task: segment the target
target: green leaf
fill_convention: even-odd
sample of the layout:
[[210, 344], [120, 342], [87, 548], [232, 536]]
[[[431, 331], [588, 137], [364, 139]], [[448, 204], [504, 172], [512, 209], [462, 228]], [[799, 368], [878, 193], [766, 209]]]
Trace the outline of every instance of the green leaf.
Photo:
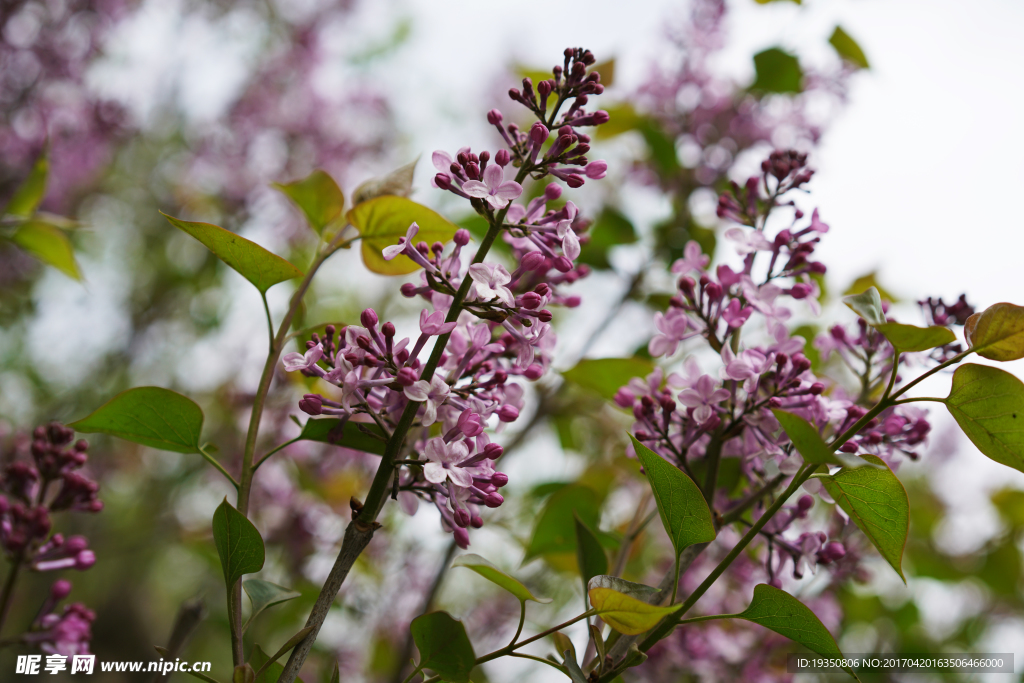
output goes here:
[[357, 205], [347, 213], [348, 220], [362, 235], [362, 258], [367, 268], [373, 272], [386, 275], [398, 275], [412, 273], [420, 267], [403, 254], [390, 261], [383, 260], [382, 249], [397, 244], [399, 237], [404, 237], [413, 222], [418, 223], [419, 231], [414, 239], [431, 244], [436, 241], [447, 242], [453, 237], [457, 227], [432, 210], [404, 197], [394, 196], [381, 196]]
[[965, 337], [971, 349], [981, 356], [992, 360], [1007, 361], [1024, 358], [1024, 307], [1004, 302], [995, 304], [984, 311], [970, 316], [965, 325]]
[[26, 180], [19, 187], [10, 200], [4, 212], [9, 215], [22, 218], [29, 218], [34, 215], [45, 194], [48, 171], [48, 159], [44, 156], [40, 156], [36, 161]]
[[448, 612], [438, 611], [421, 615], [412, 621], [410, 628], [420, 656], [419, 667], [432, 670], [448, 683], [470, 683], [470, 674], [475, 665], [476, 658], [472, 645], [460, 620], [455, 620]]
[[651, 629], [665, 617], [681, 608], [681, 604], [665, 607], [647, 602], [647, 600], [655, 601], [661, 592], [657, 589], [608, 576], [596, 576], [590, 583], [588, 593], [591, 604], [599, 616], [614, 629], [625, 635], [639, 635]]
[[882, 307], [881, 299], [877, 288], [872, 286], [860, 294], [843, 297], [843, 303], [865, 320], [869, 324], [873, 326], [885, 324], [886, 320]]
[[563, 656], [565, 673], [573, 683], [588, 683], [588, 679], [583, 673], [575, 659], [576, 655], [574, 650], [567, 649], [562, 652]]
[[540, 513], [524, 558], [524, 563], [538, 556], [554, 553], [575, 553], [576, 545], [575, 515], [592, 528], [596, 527], [600, 513], [599, 498], [597, 492], [586, 486], [573, 484], [563, 487], [551, 495]]
[[333, 669], [331, 675], [329, 679], [329, 683], [340, 683], [340, 669], [339, 664], [335, 659]]
[[287, 261], [257, 244], [216, 225], [206, 223], [185, 221], [163, 214], [170, 223], [198, 240], [221, 260], [252, 283], [262, 294], [275, 284], [304, 275], [301, 271]]
[[324, 171], [317, 169], [304, 179], [285, 184], [273, 183], [274, 187], [289, 197], [304, 214], [311, 227], [319, 234], [323, 232], [323, 228], [340, 216], [345, 204], [344, 195], [332, 177]]
[[865, 467], [852, 470], [843, 469], [834, 475], [820, 479], [830, 495], [856, 524], [900, 576], [906, 582], [901, 566], [909, 528], [909, 502], [906, 490], [901, 482], [881, 459], [867, 453], [863, 458], [877, 465], [877, 468]]
[[916, 352], [923, 351], [948, 344], [956, 341], [956, 336], [951, 330], [945, 327], [935, 326], [924, 328], [894, 322], [874, 325], [889, 341], [895, 348], [902, 352]]
[[712, 541], [717, 537], [711, 513], [699, 488], [687, 475], [642, 444], [630, 434], [634, 448], [650, 482], [661, 519], [674, 547], [677, 556], [688, 546]]
[[213, 518], [213, 534], [228, 590], [243, 575], [257, 572], [262, 569], [265, 558], [264, 542], [257, 529], [244, 515], [229, 504], [225, 498], [215, 511]]
[[813, 612], [798, 600], [784, 591], [765, 584], [755, 586], [753, 600], [746, 610], [735, 617], [756, 623], [784, 636], [823, 656], [841, 658], [843, 656], [833, 637]]
[[1011, 374], [997, 368], [973, 364], [965, 364], [954, 372], [950, 394], [945, 401], [947, 408], [964, 432], [981, 452], [993, 460], [1014, 469], [1024, 472], [1024, 383]]
[[773, 409], [772, 411], [796, 449], [803, 458], [805, 462], [817, 464], [831, 464], [851, 468], [857, 468], [870, 464], [865, 460], [835, 451], [829, 448], [814, 426], [798, 415], [779, 409]]
[[412, 186], [415, 170], [419, 158], [395, 170], [383, 177], [368, 180], [358, 186], [354, 192], [352, 199], [353, 205], [357, 205], [380, 196], [386, 195], [408, 197], [412, 190]]
[[[256, 677], [254, 683], [276, 683], [283, 672], [283, 665], [278, 662], [275, 662], [269, 665], [266, 670]], [[248, 663], [254, 671], [258, 671], [271, 659], [258, 644], [255, 644], [250, 655], [250, 659]], [[299, 683], [303, 683], [301, 678], [295, 678]]]
[[298, 438], [302, 440], [308, 440], [331, 444], [378, 455], [383, 455], [386, 443], [367, 434], [363, 429], [381, 436], [385, 436], [380, 427], [373, 423], [357, 423], [347, 420], [343, 426], [341, 419], [331, 418], [311, 419], [306, 422]]
[[122, 392], [88, 416], [69, 425], [77, 431], [84, 433], [106, 433], [126, 440], [164, 450], [183, 453], [194, 453], [199, 451], [199, 440], [204, 418], [202, 410], [191, 399], [170, 390], [157, 387], [139, 387]]
[[603, 575], [608, 572], [608, 560], [605, 551], [597, 537], [591, 529], [574, 513], [577, 551], [576, 549], [578, 567], [582, 578], [585, 592], [590, 581], [594, 576]]
[[613, 399], [618, 389], [627, 384], [633, 377], [645, 377], [653, 371], [655, 366], [651, 361], [641, 358], [622, 358], [586, 359], [579, 362], [572, 368], [562, 373], [566, 379], [609, 400]]
[[609, 269], [611, 265], [608, 259], [608, 250], [617, 245], [635, 243], [637, 239], [636, 230], [627, 217], [618, 210], [612, 207], [606, 207], [599, 216], [594, 224], [587, 233], [589, 240], [582, 245], [579, 261], [599, 269]]
[[59, 270], [72, 279], [80, 281], [82, 277], [69, 239], [64, 231], [50, 224], [36, 220], [30, 220], [21, 224], [11, 239], [19, 246], [33, 255], [41, 261]]
[[892, 303], [899, 303], [900, 299], [893, 294], [879, 283], [877, 271], [872, 271], [855, 279], [843, 293], [845, 295], [854, 295], [863, 292], [871, 287], [875, 287], [879, 293], [881, 299], [886, 300]]
[[475, 554], [460, 555], [453, 563], [452, 567], [465, 567], [471, 570], [507, 591], [517, 598], [521, 603], [528, 600], [543, 604], [551, 602], [550, 598], [536, 598], [527, 587], [480, 556]]
[[273, 583], [257, 579], [250, 579], [243, 582], [243, 587], [251, 602], [251, 613], [247, 621], [246, 627], [264, 610], [272, 606], [300, 597], [300, 593]]
[[829, 41], [840, 57], [850, 63], [860, 68], [869, 69], [869, 63], [863, 51], [856, 41], [839, 26], [837, 24]]
[[798, 93], [802, 91], [803, 72], [796, 57], [778, 48], [770, 48], [753, 56], [756, 75], [754, 83], [750, 86], [750, 90], [771, 93]]

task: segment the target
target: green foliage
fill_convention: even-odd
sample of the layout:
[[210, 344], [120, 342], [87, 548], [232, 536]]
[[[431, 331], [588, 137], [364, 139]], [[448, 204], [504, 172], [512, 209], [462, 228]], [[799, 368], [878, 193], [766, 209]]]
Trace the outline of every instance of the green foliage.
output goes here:
[[[253, 683], [276, 683], [283, 672], [283, 667], [280, 663], [275, 661], [264, 669], [255, 679]], [[258, 644], [253, 646], [250, 656], [249, 664], [255, 672], [259, 672], [266, 665], [270, 658], [262, 649]], [[296, 678], [297, 683], [302, 683], [302, 678]]]
[[243, 631], [264, 610], [272, 606], [297, 598], [302, 595], [298, 592], [270, 582], [257, 579], [250, 579], [243, 582], [243, 588], [251, 601], [251, 612]]
[[353, 205], [357, 205], [375, 198], [388, 195], [393, 196], [408, 197], [411, 193], [415, 170], [418, 159], [397, 169], [383, 177], [368, 180], [359, 185], [354, 192], [352, 198]]
[[865, 320], [869, 324], [873, 326], [881, 325], [886, 323], [886, 319], [883, 311], [882, 304], [878, 289], [873, 286], [863, 292], [856, 295], [844, 296], [843, 303]]
[[821, 437], [816, 428], [800, 416], [780, 409], [771, 410], [796, 449], [807, 463], [840, 465], [851, 469], [867, 465], [867, 461], [835, 451], [828, 446]]
[[843, 295], [854, 295], [863, 292], [873, 286], [878, 292], [881, 299], [886, 300], [892, 303], [899, 303], [900, 299], [895, 296], [878, 282], [877, 271], [872, 271], [864, 275], [856, 278], [843, 293]]
[[644, 377], [654, 371], [654, 363], [641, 357], [622, 358], [584, 359], [562, 374], [566, 379], [609, 400], [613, 398], [620, 387], [625, 386], [633, 377]]
[[38, 220], [28, 220], [20, 225], [11, 238], [13, 242], [46, 264], [54, 267], [72, 279], [80, 281], [82, 277], [69, 238], [64, 231], [51, 224]]
[[415, 239], [430, 244], [436, 241], [446, 242], [452, 239], [457, 227], [434, 211], [405, 197], [383, 195], [359, 204], [345, 214], [348, 220], [359, 232], [362, 238], [361, 251], [364, 265], [373, 272], [386, 275], [400, 275], [414, 272], [420, 267], [406, 256], [400, 255], [390, 261], [383, 260], [382, 249], [397, 244], [399, 237], [404, 237], [412, 223], [417, 223], [420, 229]]
[[263, 294], [273, 285], [304, 275], [301, 271], [284, 259], [254, 243], [221, 227], [208, 223], [183, 221], [165, 214], [161, 214], [173, 225], [198, 240], [225, 263], [248, 280]]
[[612, 266], [608, 260], [608, 253], [611, 248], [618, 245], [636, 243], [637, 235], [634, 226], [624, 214], [612, 207], [606, 207], [588, 232], [589, 241], [582, 245], [579, 261], [599, 269], [608, 269]]
[[759, 53], [755, 54], [753, 58], [756, 75], [755, 81], [750, 87], [750, 91], [769, 93], [798, 93], [802, 91], [803, 72], [797, 58], [779, 48], [770, 48]]
[[243, 575], [257, 572], [262, 569], [265, 558], [264, 542], [255, 526], [240, 512], [228, 503], [226, 498], [218, 507], [214, 514], [212, 525], [214, 538], [228, 590]]
[[308, 440], [331, 444], [377, 455], [384, 455], [386, 442], [369, 434], [374, 434], [384, 438], [384, 434], [380, 427], [372, 423], [355, 423], [347, 420], [343, 425], [342, 420], [335, 418], [326, 418], [316, 419], [310, 418], [305, 424], [298, 438], [302, 440]]
[[614, 629], [625, 635], [639, 635], [651, 629], [665, 617], [679, 610], [682, 605], [661, 607], [646, 601], [654, 601], [661, 592], [656, 589], [609, 576], [598, 576], [590, 581], [588, 593], [591, 604], [599, 616]]
[[925, 328], [893, 322], [876, 325], [876, 329], [882, 333], [896, 349], [902, 352], [916, 352], [923, 351], [948, 344], [956, 341], [956, 336], [951, 330], [945, 327], [935, 326]]
[[25, 181], [20, 185], [11, 198], [3, 213], [12, 216], [26, 219], [33, 216], [44, 197], [49, 165], [46, 155], [38, 157]]
[[1014, 376], [998, 368], [973, 364], [965, 364], [957, 369], [953, 376], [951, 391], [945, 402], [947, 408], [964, 432], [981, 452], [993, 460], [1019, 471], [1024, 471], [1024, 383]]
[[536, 598], [525, 585], [501, 570], [479, 555], [473, 554], [460, 555], [453, 563], [452, 567], [464, 567], [472, 570], [481, 576], [509, 592], [521, 602], [530, 601], [545, 604], [552, 601], [548, 598]]
[[636, 454], [645, 471], [652, 488], [661, 520], [671, 540], [677, 556], [688, 546], [712, 541], [717, 537], [710, 510], [699, 488], [687, 475], [642, 444], [630, 435]]
[[462, 622], [453, 618], [448, 612], [438, 611], [421, 615], [412, 621], [410, 628], [420, 656], [419, 668], [432, 670], [448, 683], [470, 683], [470, 674], [475, 665], [476, 656]]
[[829, 42], [841, 58], [859, 68], [869, 69], [869, 63], [863, 51], [856, 41], [839, 26], [837, 25], [829, 40]]
[[1008, 303], [997, 303], [982, 312], [972, 315], [965, 325], [965, 337], [971, 349], [981, 356], [992, 360], [1007, 361], [1024, 358], [1024, 307], [1018, 306]]
[[588, 683], [588, 680], [576, 661], [575, 651], [572, 649], [567, 649], [562, 652], [563, 656], [564, 666], [565, 671], [570, 680], [574, 683]]
[[594, 532], [574, 514], [574, 518], [576, 534], [576, 546], [577, 562], [585, 592], [591, 579], [595, 576], [606, 574], [608, 570], [608, 560], [604, 549]]
[[199, 451], [199, 440], [204, 420], [203, 411], [191, 399], [170, 390], [157, 387], [138, 387], [120, 393], [88, 416], [69, 425], [77, 431], [84, 433], [106, 433], [126, 440], [164, 450], [183, 453], [194, 453]]
[[316, 169], [306, 178], [287, 184], [274, 183], [273, 186], [289, 197], [304, 214], [311, 228], [321, 235], [325, 227], [339, 217], [344, 207], [345, 199], [341, 190], [331, 176], [323, 170]]
[[531, 538], [527, 546], [524, 563], [538, 556], [559, 553], [576, 553], [576, 516], [591, 528], [596, 528], [600, 514], [600, 504], [598, 494], [592, 488], [577, 484], [572, 484], [563, 487], [553, 493], [548, 500], [539, 515]]
[[878, 456], [866, 454], [863, 458], [877, 465], [877, 468], [866, 467], [850, 470], [844, 469], [833, 475], [820, 480], [835, 501], [850, 517], [906, 583], [902, 568], [902, 557], [909, 530], [909, 502], [907, 493], [901, 482]]

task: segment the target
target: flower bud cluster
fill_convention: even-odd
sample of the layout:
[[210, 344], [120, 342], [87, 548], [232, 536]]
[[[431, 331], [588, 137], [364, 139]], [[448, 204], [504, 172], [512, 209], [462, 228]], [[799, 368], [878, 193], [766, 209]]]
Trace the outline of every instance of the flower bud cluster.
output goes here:
[[50, 593], [39, 612], [39, 616], [33, 624], [32, 629], [21, 637], [21, 642], [39, 647], [44, 653], [68, 656], [88, 654], [91, 637], [91, 626], [96, 617], [95, 613], [80, 603], [73, 603], [58, 611], [57, 604], [69, 595], [72, 587], [71, 582], [64, 580], [58, 580], [52, 585]]

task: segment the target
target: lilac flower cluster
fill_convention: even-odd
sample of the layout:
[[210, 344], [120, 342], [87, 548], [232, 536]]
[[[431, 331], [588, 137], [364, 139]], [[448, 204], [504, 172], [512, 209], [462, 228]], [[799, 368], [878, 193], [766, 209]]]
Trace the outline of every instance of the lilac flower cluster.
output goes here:
[[[580, 234], [586, 227], [572, 201], [553, 209], [547, 205], [560, 199], [562, 188], [553, 182], [525, 206], [511, 203], [523, 194], [522, 181], [554, 176], [573, 188], [605, 175], [606, 163], [586, 159], [590, 140], [575, 127], [598, 125], [608, 120], [606, 112], [585, 112], [588, 96], [602, 92], [599, 75], [586, 69], [595, 61], [589, 50], [566, 49], [564, 65], [553, 68], [554, 78], [534, 86], [524, 79], [524, 91], [512, 90], [509, 97], [527, 107], [539, 119], [525, 135], [513, 125], [502, 126], [503, 114], [493, 109], [487, 116], [508, 145], [493, 154], [462, 149], [453, 158], [442, 151], [434, 152], [435, 186], [465, 198], [506, 241], [517, 265], [511, 271], [498, 262], [466, 258], [471, 236], [464, 228], [455, 233], [452, 247], [415, 241], [419, 228], [414, 222], [397, 244], [382, 250], [386, 260], [406, 256], [421, 267], [420, 284], [406, 283], [400, 288], [404, 297], [424, 299], [431, 305], [420, 312], [418, 338], [398, 338], [394, 323], [381, 323], [372, 308], [363, 312], [360, 326], [351, 325], [339, 331], [330, 326], [307, 342], [305, 354], [289, 353], [282, 359], [286, 369], [317, 377], [341, 389], [335, 399], [308, 393], [298, 404], [305, 413], [361, 422], [372, 420], [389, 437], [410, 400], [421, 403], [407, 446], [411, 454], [395, 479], [395, 495], [410, 514], [421, 499], [433, 503], [461, 548], [469, 546], [468, 528], [482, 526], [481, 507], [500, 507], [508, 477], [494, 468], [504, 449], [491, 441], [486, 428], [501, 429], [518, 418], [523, 406], [523, 387], [510, 378], [539, 379], [550, 365], [555, 341], [549, 305], [577, 306], [580, 299], [561, 290], [589, 272], [573, 262], [580, 255]], [[434, 375], [425, 379], [422, 351], [433, 336], [442, 350]], [[456, 295], [468, 288], [457, 319], [447, 320]], [[558, 125], [558, 136], [549, 144], [551, 127]], [[518, 168], [514, 180], [506, 174]]]
[[[57, 423], [36, 427], [30, 444], [31, 462], [14, 458], [4, 466], [0, 478], [0, 547], [15, 571], [23, 566], [39, 572], [73, 569], [83, 571], [95, 565], [96, 558], [85, 537], [51, 534], [53, 513], [62, 511], [99, 512], [104, 506], [97, 496], [99, 485], [80, 471], [87, 461], [88, 443], [83, 440], [74, 441], [74, 430]], [[58, 602], [69, 595], [71, 584], [63, 579], [53, 583], [50, 598], [44, 604], [32, 629], [21, 638], [27, 643], [37, 643], [44, 651], [65, 654], [79, 654], [88, 651], [89, 628], [95, 614], [78, 604], [69, 605], [60, 613], [54, 611]], [[4, 611], [11, 596], [7, 592], [2, 598]]]

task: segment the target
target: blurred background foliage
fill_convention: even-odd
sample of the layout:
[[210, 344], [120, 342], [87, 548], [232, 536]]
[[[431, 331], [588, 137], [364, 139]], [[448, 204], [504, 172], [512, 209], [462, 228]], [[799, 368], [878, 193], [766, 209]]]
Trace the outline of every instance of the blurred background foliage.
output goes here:
[[[116, 72], [124, 43], [156, 8], [128, 0], [6, 1], [0, 12], [0, 206], [7, 207], [0, 234], [0, 413], [5, 459], [25, 449], [24, 433], [47, 420], [72, 421], [127, 387], [153, 383], [186, 393], [203, 405], [208, 438], [229, 470], [237, 460], [265, 342], [260, 302], [217, 259], [167, 224], [157, 211], [225, 226], [300, 264], [310, 261], [311, 241], [294, 209], [269, 186], [324, 168], [351, 194], [353, 187], [430, 151], [409, 148], [417, 132], [398, 129], [392, 107], [410, 105], [375, 77], [416, 27], [399, 16], [373, 39], [342, 55], [331, 47], [359, 10], [356, 0], [300, 3], [200, 0], [176, 3], [173, 16], [195, 40], [225, 38], [242, 67], [222, 105], [197, 116], [189, 98], [214, 97], [153, 66], [153, 84]], [[516, 483], [479, 540], [480, 551], [509, 569], [555, 602], [530, 613], [531, 623], [548, 625], [581, 605], [574, 516], [588, 526], [627, 579], [645, 581], [664, 571], [666, 540], [660, 532], [637, 527], [636, 510], [646, 508], [645, 485], [623, 453], [629, 417], [609, 401], [620, 386], [653, 370], [641, 329], [635, 355], [612, 360], [587, 358], [592, 347], [632, 310], [663, 311], [674, 286], [667, 268], [691, 238], [714, 254], [717, 222], [713, 202], [729, 181], [743, 178], [774, 146], [813, 150], [844, 103], [851, 78], [870, 78], [868, 57], [840, 26], [827, 39], [835, 53], [829, 70], [813, 69], [781, 46], [752, 54], [754, 79], [744, 84], [713, 70], [711, 62], [725, 44], [724, 5], [702, 0], [668, 18], [661, 60], [639, 88], [617, 86], [613, 58], [596, 66], [610, 90], [603, 106], [612, 114], [594, 146], [619, 165], [602, 194], [589, 194], [586, 211], [594, 220], [580, 259], [596, 272], [578, 286], [585, 307], [557, 317], [563, 373], [535, 386], [524, 427], [503, 436], [507, 457], [525, 472], [539, 459], [564, 459], [563, 476]], [[97, 610], [91, 647], [101, 661], [154, 659], [182, 602], [201, 596], [208, 614], [186, 651], [188, 660], [210, 660], [222, 672], [231, 662], [218, 561], [210, 536], [209, 517], [227, 489], [198, 458], [156, 451], [100, 436], [92, 439], [91, 471], [102, 484], [103, 513], [62, 523], [61, 532], [87, 534], [99, 560], [91, 571], [73, 574], [74, 598]], [[956, 460], [947, 435], [940, 433], [932, 453], [900, 470], [914, 514], [906, 555], [909, 590], [873, 575], [840, 591], [837, 641], [847, 652], [959, 652], [988, 647], [1000, 630], [1020, 634], [1024, 493], [1007, 488], [991, 497], [1000, 530], [981, 544], [947, 543], [949, 510], [928, 472]], [[478, 649], [505, 641], [518, 616], [517, 602], [466, 576], [442, 572], [454, 549], [428, 511], [409, 519], [389, 506], [382, 532], [361, 559], [321, 636], [304, 678], [309, 683], [339, 661], [343, 680], [398, 681], [411, 653], [407, 622], [427, 606], [442, 606], [465, 620]], [[332, 559], [352, 498], [364, 493], [375, 466], [374, 456], [305, 441], [285, 450], [257, 476], [255, 520], [269, 546], [265, 578], [298, 590], [303, 597], [271, 608], [247, 634], [246, 643], [272, 650], [301, 625]], [[366, 274], [351, 254], [343, 254], [312, 292], [299, 327], [318, 322], [353, 320], [365, 306], [397, 321], [410, 318], [395, 281]], [[261, 439], [267, 447], [291, 437], [302, 381], [279, 374]], [[33, 574], [21, 583], [7, 629], [31, 621], [53, 576]], [[737, 680], [743, 664], [721, 648], [714, 673], [677, 673], [675, 680]], [[643, 190], [669, 208], [655, 221], [634, 209], [629, 196]], [[516, 680], [524, 669], [493, 667], [473, 680]], [[532, 67], [509, 63], [499, 85], [535, 73]], [[13, 671], [14, 648], [0, 651], [0, 671]], [[97, 674], [99, 681], [143, 680], [130, 674]], [[134, 88], [151, 93], [145, 108], [129, 95]], [[454, 215], [473, 232], [482, 228], [476, 218]], [[768, 668], [764, 680], [787, 680], [784, 670]], [[287, 293], [272, 291], [271, 306], [281, 306]], [[818, 330], [807, 325], [796, 330], [810, 341]], [[850, 289], [878, 284], [871, 273]]]

